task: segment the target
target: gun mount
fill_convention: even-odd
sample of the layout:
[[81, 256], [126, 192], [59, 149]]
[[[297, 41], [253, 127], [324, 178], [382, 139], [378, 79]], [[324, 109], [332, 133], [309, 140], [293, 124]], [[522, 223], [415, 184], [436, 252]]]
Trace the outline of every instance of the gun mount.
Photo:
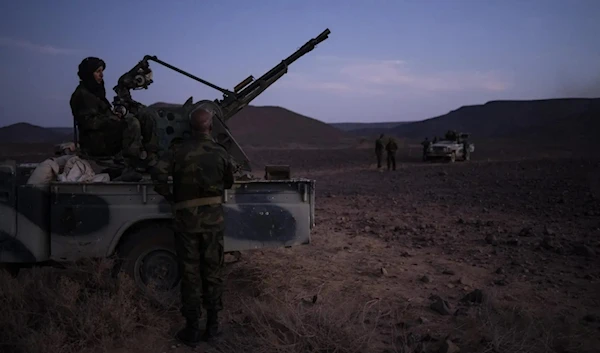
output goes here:
[[225, 122], [245, 107], [264, 91], [288, 72], [288, 66], [312, 50], [320, 43], [327, 39], [330, 33], [330, 29], [325, 29], [321, 34], [307, 42], [296, 51], [256, 80], [252, 75], [243, 80], [230, 91], [213, 84], [159, 59], [155, 56], [146, 55], [136, 66], [119, 78], [118, 83], [113, 89], [116, 93], [113, 102], [116, 111], [124, 115], [128, 113], [136, 114], [142, 104], [133, 100], [129, 90], [147, 89], [152, 82], [152, 73], [148, 62], [153, 61], [192, 79], [219, 91], [223, 94], [223, 99], [203, 100], [194, 103], [191, 96], [182, 106], [173, 104], [165, 105], [154, 104], [148, 107], [154, 109], [158, 116], [157, 127], [161, 152], [167, 150], [173, 145], [192, 135], [189, 120], [189, 113], [199, 107], [213, 112], [213, 138], [225, 147], [236, 163], [239, 171], [251, 172], [249, 160], [246, 155], [231, 134]]

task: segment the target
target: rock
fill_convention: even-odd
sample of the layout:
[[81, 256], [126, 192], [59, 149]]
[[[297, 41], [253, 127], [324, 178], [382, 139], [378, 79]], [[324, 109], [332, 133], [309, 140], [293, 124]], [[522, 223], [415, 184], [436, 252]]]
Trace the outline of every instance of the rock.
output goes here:
[[445, 270], [441, 273], [448, 275], [455, 275], [455, 271], [451, 270]]
[[430, 309], [442, 315], [450, 315], [450, 312], [451, 308], [449, 303], [438, 296], [435, 296], [434, 299], [435, 301], [430, 305]]
[[547, 235], [554, 235], [555, 233], [553, 229], [549, 228], [546, 225], [544, 229], [544, 234]]
[[365, 232], [370, 232], [371, 231], [371, 227], [369, 226], [365, 226], [364, 229]]
[[519, 239], [513, 238], [514, 239], [510, 239], [506, 241], [507, 246], [508, 245], [515, 246], [519, 246], [521, 244]]
[[498, 241], [495, 235], [490, 234], [486, 236], [485, 241], [489, 244], [494, 245], [498, 245]]
[[426, 275], [425, 275], [420, 278], [421, 282], [428, 283], [432, 282], [431, 281], [430, 277]]
[[439, 348], [438, 353], [458, 353], [460, 352], [460, 348], [454, 344], [451, 340], [445, 340], [440, 347], [440, 350]]
[[482, 303], [484, 299], [484, 295], [483, 291], [479, 289], [476, 289], [466, 295], [461, 301], [466, 302], [478, 303]]
[[529, 237], [534, 235], [533, 232], [532, 228], [528, 227], [524, 227], [526, 228], [521, 229], [520, 233], [519, 231], [519, 236], [525, 237]]
[[388, 271], [383, 267], [380, 268], [380, 272], [383, 276], [387, 276], [388, 275]]
[[427, 319], [423, 317], [419, 317], [417, 321], [421, 324], [425, 324], [429, 322], [428, 321]]
[[494, 272], [497, 274], [504, 274], [505, 272], [504, 268], [501, 267], [499, 268]]
[[594, 257], [596, 255], [594, 250], [588, 246], [583, 244], [579, 245], [574, 248], [574, 253], [579, 256], [592, 257]]

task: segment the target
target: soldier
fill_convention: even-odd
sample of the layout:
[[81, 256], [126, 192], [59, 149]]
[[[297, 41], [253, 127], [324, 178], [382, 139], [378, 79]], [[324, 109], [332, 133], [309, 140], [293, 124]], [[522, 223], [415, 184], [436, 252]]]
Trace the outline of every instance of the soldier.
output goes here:
[[384, 146], [383, 142], [384, 134], [381, 134], [379, 138], [376, 140], [375, 145], [375, 151], [377, 159], [377, 168], [380, 169], [381, 167]]
[[439, 139], [438, 138], [436, 135], [433, 140], [433, 144], [437, 143]]
[[124, 157], [133, 161], [146, 160], [149, 166], [156, 162], [158, 149], [158, 137], [156, 133], [156, 122], [149, 110], [141, 110], [137, 117], [128, 116], [124, 119], [113, 111], [110, 102], [107, 100], [103, 77], [103, 72], [106, 67], [105, 63], [102, 59], [94, 57], [88, 57], [81, 62], [78, 69], [78, 75], [81, 81], [70, 98], [70, 105], [75, 122], [78, 128], [78, 141], [83, 153], [91, 157], [101, 157], [106, 156], [114, 157], [120, 154]]
[[[193, 137], [183, 142], [179, 146], [163, 155], [153, 170], [152, 177], [157, 183], [155, 190], [173, 204], [176, 250], [180, 262], [182, 307], [181, 312], [186, 320], [186, 326], [177, 333], [177, 338], [185, 344], [193, 347], [201, 340], [210, 341], [219, 334], [218, 313], [223, 308], [221, 299], [223, 288], [222, 270], [224, 258], [224, 250], [223, 246], [225, 222], [222, 201], [224, 190], [232, 187], [234, 180], [232, 165], [229, 156], [224, 147], [214, 141], [211, 135], [212, 127], [212, 113], [198, 107], [190, 115]], [[201, 303], [207, 311], [207, 322], [204, 334], [200, 337], [199, 320], [201, 313]], [[167, 181], [170, 174], [173, 179], [173, 193], [171, 194]]]
[[422, 142], [423, 148], [423, 159], [424, 161], [427, 160], [427, 153], [431, 144], [431, 143], [426, 136], [426, 139]]
[[396, 168], [396, 161], [395, 157], [398, 147], [396, 142], [394, 138], [390, 137], [385, 147], [387, 154], [387, 168], [389, 172], [391, 166], [395, 172]]
[[468, 139], [463, 139], [462, 144], [463, 142], [463, 148], [464, 160], [466, 161], [470, 160], [470, 155], [469, 144], [467, 140]]

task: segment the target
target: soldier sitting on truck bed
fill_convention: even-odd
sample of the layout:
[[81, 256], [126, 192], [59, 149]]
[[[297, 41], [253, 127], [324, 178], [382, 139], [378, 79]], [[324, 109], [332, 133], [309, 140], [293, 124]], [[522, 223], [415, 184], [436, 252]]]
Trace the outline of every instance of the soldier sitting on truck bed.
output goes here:
[[139, 166], [142, 160], [147, 167], [156, 163], [158, 149], [158, 139], [155, 120], [148, 112], [143, 111], [136, 117], [131, 116], [124, 118], [113, 111], [110, 102], [107, 100], [103, 77], [103, 72], [106, 66], [102, 59], [94, 57], [87, 57], [80, 63], [78, 73], [80, 82], [70, 99], [70, 105], [78, 131], [78, 141], [81, 151], [86, 158], [105, 157], [117, 159], [122, 158], [129, 162]]

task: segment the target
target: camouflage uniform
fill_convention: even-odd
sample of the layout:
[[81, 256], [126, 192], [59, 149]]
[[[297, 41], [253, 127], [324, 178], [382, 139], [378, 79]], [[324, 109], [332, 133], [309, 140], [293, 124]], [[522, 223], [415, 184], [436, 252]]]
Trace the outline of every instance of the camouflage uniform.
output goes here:
[[375, 145], [375, 151], [377, 159], [377, 168], [380, 169], [381, 167], [383, 152], [384, 148], [383, 139], [384, 135], [383, 134], [376, 140]]
[[422, 156], [424, 161], [427, 160], [427, 153], [431, 144], [431, 142], [427, 139], [429, 138], [424, 138], [426, 139], [422, 142], [423, 148], [423, 153], [422, 151], [423, 156]]
[[150, 110], [142, 108], [136, 117], [129, 115], [122, 119], [114, 114], [110, 103], [106, 98], [104, 83], [98, 83], [94, 80], [93, 73], [100, 65], [105, 69], [105, 64], [101, 59], [89, 57], [83, 60], [79, 67], [80, 83], [75, 90], [70, 99], [70, 105], [75, 122], [78, 128], [78, 141], [82, 152], [86, 155], [93, 157], [112, 157], [122, 152], [123, 157], [137, 159], [144, 150], [153, 157], [158, 151], [158, 137], [156, 133], [156, 121]]
[[387, 168], [389, 171], [391, 167], [394, 170], [396, 170], [396, 160], [395, 158], [398, 147], [396, 142], [394, 138], [389, 138], [387, 145], [386, 143], [387, 161]]
[[[224, 231], [225, 227], [224, 210], [221, 201], [224, 190], [232, 187], [234, 180], [232, 165], [228, 154], [222, 146], [214, 141], [210, 134], [202, 134], [185, 141], [175, 149], [164, 154], [153, 169], [152, 177], [157, 183], [155, 190], [173, 203], [176, 250], [180, 262], [181, 282], [182, 315], [186, 318], [187, 326], [177, 335], [181, 340], [191, 345], [196, 342], [198, 333], [198, 320], [201, 315], [201, 303], [208, 312], [205, 340], [218, 332], [217, 314], [223, 307], [221, 299], [223, 288], [222, 270], [224, 258]], [[171, 194], [167, 181], [170, 174], [173, 178], [173, 193]]]

